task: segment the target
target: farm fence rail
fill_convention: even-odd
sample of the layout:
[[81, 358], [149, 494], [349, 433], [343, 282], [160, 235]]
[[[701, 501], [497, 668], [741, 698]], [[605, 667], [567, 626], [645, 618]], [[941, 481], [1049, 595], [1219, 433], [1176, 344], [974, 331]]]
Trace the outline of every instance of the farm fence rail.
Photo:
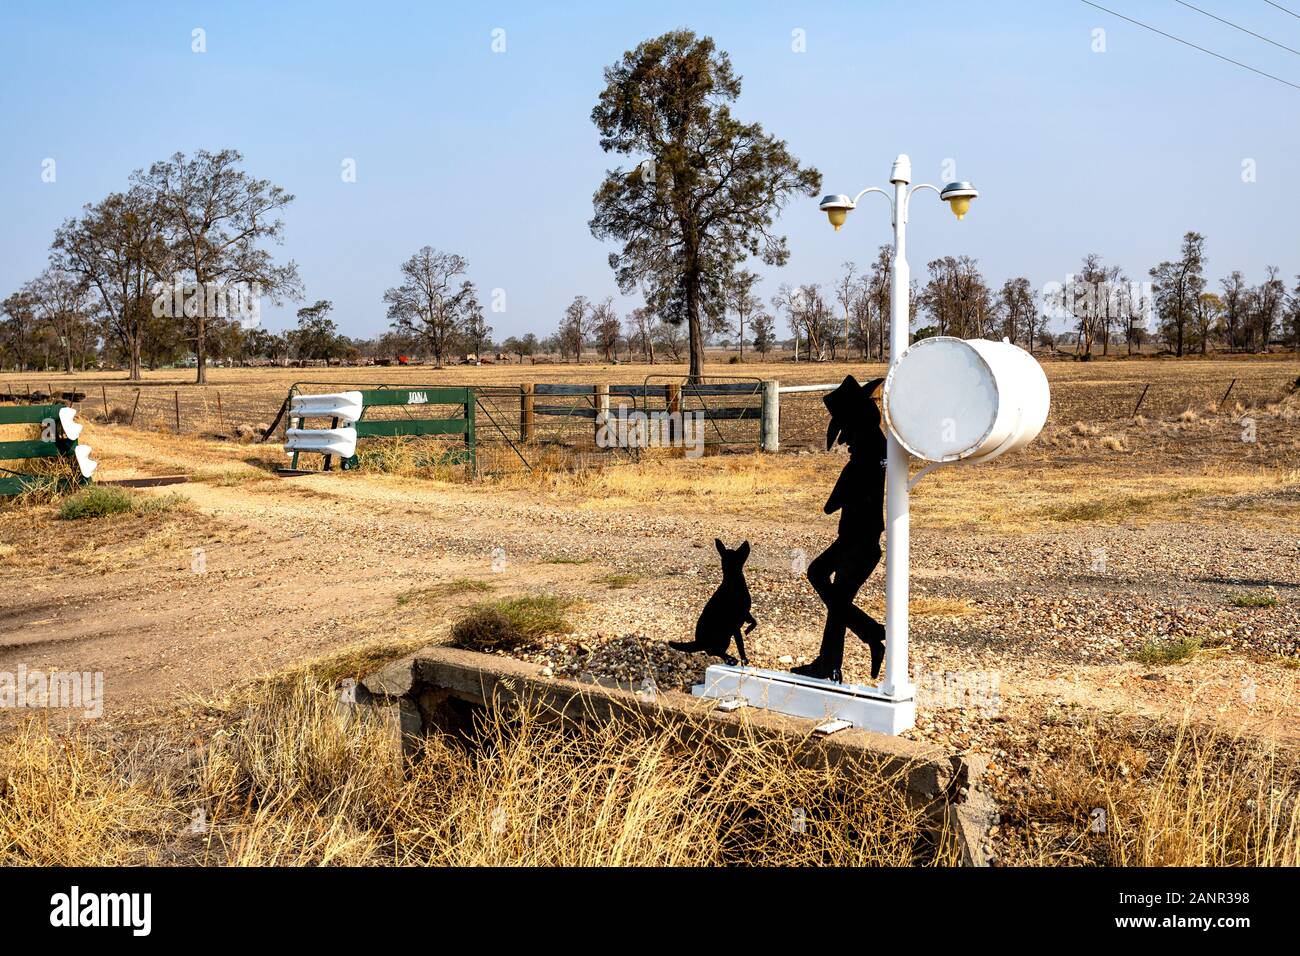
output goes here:
[[[641, 460], [648, 456], [682, 456], [681, 447], [622, 447], [598, 441], [598, 413], [607, 409], [611, 415], [691, 413], [700, 415], [705, 453], [752, 450], [760, 447], [763, 381], [753, 376], [707, 376], [693, 387], [684, 376], [651, 374], [640, 381], [604, 384], [538, 382], [519, 385], [471, 385], [477, 397], [480, 472], [493, 473], [555, 468], [573, 469]], [[77, 407], [83, 421], [227, 440], [257, 440], [275, 423], [275, 440], [283, 440], [286, 420], [275, 421], [287, 398], [284, 384], [188, 385], [89, 381], [51, 376], [48, 383], [11, 383], [0, 377], [0, 403], [66, 402]], [[1257, 406], [1281, 399], [1297, 379], [1271, 371], [1268, 375], [1233, 378], [1229, 376], [1177, 382], [1149, 382], [1139, 379], [1053, 382], [1049, 424], [1127, 420], [1137, 414], [1156, 419], [1175, 417], [1184, 411]], [[799, 391], [780, 394], [779, 443], [783, 451], [821, 448], [825, 433], [824, 391]], [[331, 392], [364, 386], [336, 381], [327, 383], [300, 383], [300, 392]], [[841, 376], [829, 366], [817, 372], [828, 387]]]

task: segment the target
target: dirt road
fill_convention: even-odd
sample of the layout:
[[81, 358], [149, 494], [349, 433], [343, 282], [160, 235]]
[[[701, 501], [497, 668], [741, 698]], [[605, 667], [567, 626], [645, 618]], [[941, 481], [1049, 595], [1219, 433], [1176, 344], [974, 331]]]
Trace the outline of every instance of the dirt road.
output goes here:
[[[834, 537], [833, 521], [815, 508], [842, 462], [828, 454], [628, 466], [603, 477], [513, 485], [350, 473], [277, 480], [249, 461], [268, 453], [223, 443], [189, 441], [176, 453], [201, 480], [143, 493], [180, 496], [176, 506], [159, 512], [74, 522], [55, 520], [51, 506], [0, 518], [0, 671], [27, 668], [104, 671], [108, 714], [153, 710], [361, 642], [441, 642], [461, 609], [484, 594], [428, 596], [432, 586], [467, 577], [485, 581], [491, 597], [557, 591], [582, 600], [572, 617], [576, 632], [524, 651], [525, 657], [577, 672], [676, 687], [698, 679], [709, 660], [668, 651], [662, 642], [685, 636], [719, 576], [713, 538], [754, 546], [747, 572], [760, 625], [747, 642], [754, 664], [781, 668], [814, 655], [823, 615], [800, 568]], [[1151, 513], [1094, 522], [972, 523], [943, 527], [925, 518], [938, 508], [983, 507], [987, 473], [948, 476], [930, 498], [919, 494], [914, 534], [913, 671], [930, 698], [916, 733], [957, 749], [979, 749], [1006, 719], [1032, 721], [1053, 708], [1083, 707], [1178, 716], [1187, 707], [1245, 726], [1292, 734], [1300, 673], [1293, 665], [1300, 628], [1300, 551], [1293, 512], [1179, 510], [1177, 498]], [[123, 429], [99, 438], [108, 478], [157, 464], [149, 439]], [[1131, 659], [1148, 642], [1195, 639], [1202, 648], [1184, 663], [1152, 666]], [[1235, 608], [1232, 595], [1249, 591], [1275, 595], [1271, 607]], [[851, 679], [866, 678], [866, 650], [851, 643], [846, 664]], [[866, 586], [860, 602], [879, 614], [884, 571]], [[1026, 484], [1025, 498], [1050, 494], [1051, 473]]]

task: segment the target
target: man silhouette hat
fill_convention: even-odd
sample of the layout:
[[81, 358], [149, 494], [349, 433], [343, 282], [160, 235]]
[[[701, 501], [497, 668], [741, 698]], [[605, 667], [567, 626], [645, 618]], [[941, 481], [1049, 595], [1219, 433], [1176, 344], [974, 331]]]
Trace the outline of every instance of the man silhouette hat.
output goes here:
[[884, 653], [884, 627], [854, 604], [855, 596], [880, 561], [881, 553], [879, 539], [884, 529], [883, 510], [887, 443], [880, 427], [881, 415], [872, 395], [884, 380], [876, 378], [863, 385], [851, 375], [822, 399], [830, 415], [827, 432], [827, 451], [837, 444], [847, 444], [850, 456], [823, 509], [826, 514], [841, 513], [836, 541], [808, 565], [807, 576], [828, 609], [819, 655], [812, 663], [793, 668], [793, 673], [840, 682], [846, 627], [871, 647], [872, 679], [878, 676]]

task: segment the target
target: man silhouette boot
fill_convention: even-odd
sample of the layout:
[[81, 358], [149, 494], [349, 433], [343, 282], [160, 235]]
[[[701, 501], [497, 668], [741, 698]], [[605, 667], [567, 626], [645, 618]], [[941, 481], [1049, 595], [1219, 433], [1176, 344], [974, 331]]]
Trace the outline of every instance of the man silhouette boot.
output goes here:
[[799, 675], [842, 682], [843, 651], [846, 628], [852, 631], [871, 648], [871, 678], [878, 677], [884, 654], [885, 628], [853, 603], [858, 592], [878, 564], [882, 554], [879, 541], [884, 529], [883, 509], [887, 444], [880, 427], [880, 413], [871, 395], [884, 379], [873, 380], [862, 386], [851, 375], [823, 399], [831, 415], [827, 435], [827, 451], [839, 443], [849, 446], [849, 457], [823, 509], [826, 514], [841, 512], [837, 539], [808, 565], [807, 576], [828, 610], [819, 654], [813, 662], [791, 669]]

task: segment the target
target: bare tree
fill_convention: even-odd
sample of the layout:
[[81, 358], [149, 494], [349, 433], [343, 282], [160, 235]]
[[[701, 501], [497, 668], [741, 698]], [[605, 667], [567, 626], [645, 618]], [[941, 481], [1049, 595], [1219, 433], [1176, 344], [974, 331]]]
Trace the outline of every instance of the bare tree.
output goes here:
[[1180, 259], [1172, 262], [1166, 260], [1150, 270], [1156, 307], [1162, 323], [1162, 330], [1166, 338], [1175, 348], [1176, 356], [1184, 355], [1188, 326], [1195, 314], [1197, 299], [1204, 288], [1203, 268], [1206, 261], [1204, 254], [1204, 237], [1192, 230], [1184, 235]]
[[477, 302], [474, 285], [464, 277], [469, 266], [463, 257], [424, 246], [400, 267], [403, 283], [384, 292], [384, 300], [388, 305], [387, 315], [394, 329], [415, 335], [434, 356], [436, 364], [441, 368], [445, 356], [454, 346], [456, 338], [462, 330], [470, 310]]
[[566, 308], [557, 336], [561, 355], [574, 354], [577, 364], [581, 364], [581, 355], [590, 327], [590, 319], [592, 307], [587, 297], [579, 295]]
[[929, 279], [915, 302], [919, 307], [924, 308], [934, 323], [936, 334], [957, 336], [966, 338], [985, 337], [993, 331], [994, 306], [992, 293], [979, 270], [977, 261], [967, 256], [954, 257], [947, 256], [928, 262]]
[[1036, 295], [1027, 277], [1018, 277], [1005, 280], [999, 293], [998, 298], [1003, 324], [1002, 334], [1012, 342], [1025, 341], [1032, 351], [1037, 313]]
[[1249, 290], [1241, 271], [1235, 269], [1229, 276], [1220, 280], [1222, 292], [1220, 297], [1224, 307], [1223, 321], [1225, 338], [1229, 349], [1243, 348], [1245, 336], [1245, 327], [1248, 323], [1247, 310]]
[[1265, 272], [1265, 280], [1252, 290], [1249, 309], [1250, 317], [1251, 345], [1256, 351], [1266, 352], [1276, 326], [1282, 315], [1286, 291], [1284, 283], [1279, 277], [1279, 269], [1275, 266], [1267, 266]]
[[117, 341], [126, 357], [132, 382], [141, 378], [140, 354], [143, 336], [153, 310], [154, 293], [152, 286], [157, 276], [167, 274], [168, 245], [161, 229], [155, 195], [137, 185], [125, 193], [113, 193], [99, 203], [85, 206], [80, 218], [67, 220], [55, 234], [52, 261], [56, 268], [72, 272], [98, 293], [99, 305], [107, 336]]
[[793, 334], [794, 344], [794, 359], [797, 364], [799, 360], [800, 348], [800, 340], [802, 329], [802, 318], [800, 314], [800, 298], [802, 293], [800, 287], [782, 283], [770, 300], [773, 308], [778, 314], [784, 314], [787, 326]]
[[873, 315], [870, 281], [867, 276], [863, 276], [852, 286], [849, 309], [851, 322], [849, 336], [846, 345], [846, 361], [848, 357], [848, 347], [855, 344], [859, 349], [861, 358], [865, 360], [871, 353], [873, 339], [872, 335]]
[[1209, 341], [1221, 321], [1225, 311], [1222, 299], [1213, 292], [1203, 292], [1197, 297], [1196, 306], [1196, 334], [1199, 344], [1200, 351], [1203, 356], [1207, 354]]
[[653, 335], [654, 317], [650, 309], [643, 307], [638, 307], [633, 310], [627, 321], [629, 344], [633, 341], [639, 341], [643, 356], [651, 365], [655, 364], [655, 355], [654, 350], [655, 340]]
[[759, 279], [758, 275], [748, 270], [740, 270], [733, 274], [726, 284], [725, 291], [728, 309], [737, 316], [737, 330], [739, 349], [739, 361], [744, 362], [745, 332], [746, 325], [750, 318], [761, 306], [761, 301], [753, 292], [754, 287]]
[[36, 308], [38, 319], [48, 327], [57, 339], [62, 353], [65, 373], [72, 373], [74, 352], [79, 342], [85, 341], [85, 327], [90, 324], [88, 286], [83, 278], [65, 269], [50, 265], [25, 286]]
[[616, 358], [620, 331], [620, 324], [612, 297], [609, 297], [592, 307], [590, 322], [597, 346], [604, 354], [606, 361], [611, 362]]
[[[842, 265], [843, 272], [837, 281], [835, 289], [836, 300], [844, 314], [843, 331], [843, 337], [845, 352], [845, 362], [849, 359], [850, 328], [854, 302], [859, 293], [859, 284], [857, 278], [857, 264], [851, 261], [845, 261]], [[832, 360], [835, 352], [832, 348]]]
[[243, 158], [238, 150], [226, 149], [213, 154], [202, 149], [191, 158], [180, 152], [132, 175], [131, 182], [152, 192], [179, 270], [195, 283], [198, 308], [185, 307], [185, 317], [193, 319], [198, 384], [206, 381], [207, 327], [228, 320], [227, 301], [229, 295], [249, 296], [255, 306], [263, 296], [278, 304], [284, 297], [297, 298], [301, 288], [295, 262], [277, 266], [261, 243], [283, 241], [283, 222], [278, 216], [295, 197], [265, 179], [256, 179], [240, 168]]
[[683, 354], [687, 347], [687, 341], [680, 324], [656, 319], [652, 334], [653, 339], [662, 351], [667, 351], [672, 357], [674, 362], [680, 362]]
[[[885, 351], [885, 343], [890, 334], [890, 313], [892, 270], [892, 248], [887, 245], [881, 245], [878, 249], [876, 258], [866, 279], [868, 296], [871, 310], [875, 317], [877, 350], [877, 358], [883, 362]], [[917, 304], [915, 297], [911, 298], [914, 308]]]
[[486, 323], [484, 310], [477, 298], [476, 289], [471, 285], [462, 306], [463, 320], [460, 333], [477, 360], [482, 360], [484, 352], [492, 352], [491, 338], [493, 331], [492, 327]]

